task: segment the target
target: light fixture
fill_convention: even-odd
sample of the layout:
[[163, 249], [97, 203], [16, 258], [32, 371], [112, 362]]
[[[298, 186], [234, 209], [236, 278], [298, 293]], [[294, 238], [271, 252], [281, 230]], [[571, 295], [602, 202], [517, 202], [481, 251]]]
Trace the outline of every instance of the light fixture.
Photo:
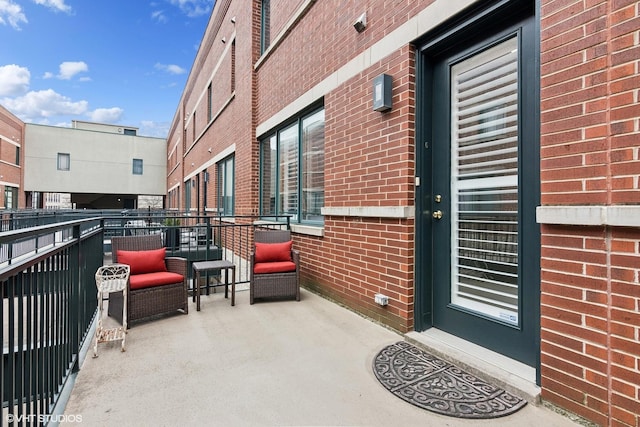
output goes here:
[[226, 39], [224, 36], [221, 40], [221, 41], [223, 44], [226, 43]]
[[365, 12], [357, 18], [353, 25], [357, 32], [361, 33], [365, 30], [367, 22], [366, 19], [366, 12]]
[[381, 74], [374, 78], [373, 85], [373, 110], [381, 112], [387, 111], [392, 108], [392, 79], [390, 75], [386, 74]]
[[212, 148], [209, 148], [208, 151], [210, 153], [212, 153]]
[[234, 15], [231, 19], [231, 23], [235, 24], [236, 22], [236, 18]]

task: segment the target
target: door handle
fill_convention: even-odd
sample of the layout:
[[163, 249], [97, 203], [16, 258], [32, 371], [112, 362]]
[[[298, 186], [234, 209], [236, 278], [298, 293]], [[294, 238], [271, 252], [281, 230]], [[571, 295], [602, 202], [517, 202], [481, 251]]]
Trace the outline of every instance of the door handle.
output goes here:
[[439, 220], [443, 217], [443, 212], [441, 210], [437, 210], [433, 212], [432, 215], [433, 218]]

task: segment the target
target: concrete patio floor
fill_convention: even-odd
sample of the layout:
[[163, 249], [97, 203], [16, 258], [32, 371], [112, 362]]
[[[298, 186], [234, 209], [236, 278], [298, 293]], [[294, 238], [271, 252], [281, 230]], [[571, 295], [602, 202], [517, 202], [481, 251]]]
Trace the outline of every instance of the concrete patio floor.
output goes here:
[[[200, 313], [190, 301], [189, 315], [177, 315], [135, 325], [127, 335], [126, 352], [121, 353], [119, 342], [99, 344], [99, 358], [92, 358], [90, 352], [81, 367], [64, 412], [68, 421], [81, 416], [81, 425], [100, 426], [176, 426], [193, 425], [226, 426], [483, 426], [553, 427], [576, 426], [573, 421], [543, 406], [528, 405], [509, 417], [486, 420], [465, 420], [438, 415], [416, 407], [394, 396], [379, 383], [372, 372], [372, 360], [384, 346], [404, 339], [404, 337], [304, 289], [301, 302], [289, 301], [265, 302], [249, 305], [249, 291], [236, 292], [236, 307], [219, 291], [203, 298]], [[78, 425], [78, 422], [64, 422], [60, 425]]]

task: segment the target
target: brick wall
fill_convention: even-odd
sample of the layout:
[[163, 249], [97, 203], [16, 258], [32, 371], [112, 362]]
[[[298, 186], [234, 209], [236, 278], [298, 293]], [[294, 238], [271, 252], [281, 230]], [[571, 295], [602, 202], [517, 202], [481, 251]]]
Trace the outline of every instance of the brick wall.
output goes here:
[[[18, 187], [18, 199], [14, 201], [14, 208], [25, 208], [25, 194], [23, 188], [23, 171], [22, 166], [24, 162], [24, 134], [25, 124], [14, 115], [0, 105], [0, 184], [0, 208], [4, 207], [5, 203], [5, 186]], [[16, 164], [16, 148], [20, 147], [20, 165]]]
[[[235, 176], [235, 207], [237, 215], [256, 214], [257, 207], [257, 146], [251, 143], [254, 139], [253, 114], [253, 97], [254, 19], [260, 15], [257, 6], [248, 9], [246, 2], [220, 1], [218, 7], [225, 12], [222, 17], [214, 16], [205, 34], [189, 82], [181, 100], [168, 140], [170, 155], [173, 146], [177, 147], [175, 154], [169, 157], [168, 188], [183, 183], [183, 177], [194, 173], [200, 184], [200, 194], [192, 190], [190, 209], [195, 209], [199, 199], [201, 211], [216, 208], [217, 171], [214, 163], [206, 167], [210, 179], [205, 187], [202, 173], [209, 162], [222, 160], [219, 155], [235, 143], [235, 163], [237, 172]], [[208, 88], [211, 83], [212, 96], [211, 109], [212, 121], [208, 121]], [[185, 209], [185, 193], [181, 184], [179, 205], [174, 208]], [[193, 116], [196, 111], [195, 138]], [[182, 135], [187, 128], [185, 144]], [[204, 202], [205, 188], [207, 197], [206, 208]], [[232, 16], [236, 18], [234, 24], [231, 20]]]
[[[413, 205], [415, 167], [413, 146], [414, 142], [415, 66], [413, 48], [406, 47], [352, 79], [325, 97], [325, 207], [376, 207]], [[318, 290], [366, 315], [401, 331], [410, 331], [413, 327], [414, 219], [396, 219], [325, 216], [325, 238], [319, 243], [324, 259], [330, 260], [319, 271], [313, 270], [314, 285]], [[371, 83], [374, 77], [382, 73], [391, 74], [393, 81], [393, 109], [386, 114], [372, 110]], [[374, 303], [375, 293], [382, 293], [390, 297], [389, 306], [383, 308]]]
[[[413, 206], [415, 70], [413, 49], [408, 45], [400, 51], [372, 66], [324, 96], [325, 116], [325, 207], [400, 207]], [[296, 245], [305, 255], [302, 260], [302, 280], [305, 285], [400, 331], [413, 329], [413, 280], [414, 222], [412, 218], [392, 219], [373, 217], [324, 216], [324, 238], [296, 235]], [[258, 67], [256, 73], [256, 124], [263, 122], [344, 65], [364, 49], [385, 36], [429, 4], [432, 0], [395, 2], [371, 1], [365, 3], [334, 1], [316, 2], [286, 37]], [[393, 109], [389, 114], [372, 111], [372, 80], [380, 73], [390, 74], [393, 79]], [[281, 9], [280, 2], [272, 2], [272, 43], [282, 23], [288, 21], [296, 8]], [[363, 12], [367, 13], [368, 28], [364, 33], [357, 33], [351, 25]], [[390, 305], [384, 308], [374, 304], [374, 295], [379, 292], [390, 296]]]
[[[414, 253], [413, 236], [413, 220], [340, 217], [325, 218], [325, 236], [321, 240], [300, 236], [296, 243], [305, 255], [302, 270], [305, 286], [348, 306], [362, 314], [402, 332], [413, 330], [414, 303], [413, 290], [413, 265], [412, 261]], [[374, 296], [377, 292], [389, 296], [389, 305], [384, 308], [374, 303]]]
[[[637, 204], [640, 199], [639, 183], [640, 167], [638, 144], [640, 129], [640, 42], [640, 2], [623, 0], [560, 1], [542, 0], [541, 5], [541, 150], [542, 205], [596, 205]], [[640, 233], [637, 229], [605, 226], [564, 226], [542, 225], [541, 289], [542, 389], [543, 397], [602, 425], [640, 426]]]
[[[640, 199], [639, 102], [640, 2], [625, 0], [540, 0], [541, 58], [541, 199], [544, 206], [637, 204]], [[640, 377], [640, 286], [640, 237], [637, 229], [602, 226], [562, 226], [542, 224], [541, 347], [543, 397], [602, 425], [639, 425]], [[233, 62], [219, 39], [236, 34], [235, 91], [216, 122], [209, 124], [199, 120], [203, 129], [188, 153], [178, 152], [177, 176], [185, 177], [233, 142], [236, 146], [236, 213], [257, 213], [259, 178], [258, 146], [255, 129], [434, 1], [430, 0], [347, 2], [336, 0], [317, 1], [266, 58], [259, 60], [260, 18], [259, 1], [255, 0], [249, 9], [246, 2], [220, 2], [226, 8], [214, 35], [207, 33], [204, 39], [213, 41], [195, 71], [178, 111], [196, 111], [200, 119], [206, 117], [200, 106], [212, 73], [230, 72]], [[325, 116], [325, 207], [332, 209], [352, 207], [413, 207], [415, 68], [414, 50], [407, 45], [324, 94]], [[413, 328], [414, 218], [326, 215], [322, 237], [295, 233], [296, 247], [303, 252], [302, 275], [305, 285], [403, 332]], [[393, 110], [387, 113], [372, 112], [371, 81], [382, 72], [393, 77]], [[297, 9], [282, 7], [286, 2], [273, 0], [271, 43]], [[352, 21], [366, 10], [368, 27], [364, 33], [355, 33]], [[390, 305], [383, 309], [372, 301], [378, 291], [391, 296]], [[182, 130], [177, 125], [168, 145], [178, 144]], [[221, 89], [230, 88], [230, 79], [220, 74]], [[215, 185], [209, 185], [208, 199], [215, 200]], [[236, 26], [230, 24], [230, 16], [236, 16]]]
[[[376, 42], [380, 40], [433, 2], [433, 0], [404, 0], [391, 2], [382, 0], [373, 0], [365, 2], [347, 2], [339, 0], [316, 1], [299, 23], [274, 51], [271, 57], [260, 65], [258, 72], [257, 90], [259, 95], [257, 101], [257, 122], [260, 123], [274, 114]], [[363, 12], [367, 12], [367, 30], [358, 34], [351, 25]], [[285, 9], [288, 21], [295, 9]], [[273, 15], [280, 9], [272, 9], [272, 20], [284, 21]], [[272, 32], [272, 40], [278, 35]]]

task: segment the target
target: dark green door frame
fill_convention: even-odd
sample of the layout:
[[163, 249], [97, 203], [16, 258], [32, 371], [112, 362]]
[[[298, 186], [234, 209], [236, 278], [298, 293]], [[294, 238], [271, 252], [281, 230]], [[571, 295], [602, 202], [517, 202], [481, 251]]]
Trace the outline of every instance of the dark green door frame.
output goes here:
[[[521, 47], [523, 52], [536, 52], [529, 56], [523, 56], [523, 70], [519, 78], [521, 82], [539, 82], [539, 24], [536, 17], [539, 9], [537, 2], [525, 0], [502, 0], [462, 14], [448, 25], [416, 42], [416, 99], [416, 175], [419, 179], [419, 184], [416, 188], [416, 214], [415, 329], [420, 331], [432, 328], [434, 308], [432, 267], [430, 261], [434, 252], [431, 217], [433, 195], [432, 191], [433, 133], [432, 123], [444, 120], [448, 122], [448, 110], [434, 109], [432, 101], [436, 90], [432, 85], [434, 65], [442, 58], [469, 47], [478, 41], [478, 34], [493, 35], [497, 38], [519, 26], [528, 34], [522, 38], [526, 44]], [[521, 300], [535, 305], [528, 310], [527, 328], [533, 328], [533, 347], [526, 350], [529, 355], [527, 363], [539, 367], [539, 326], [540, 322], [539, 299], [539, 260], [540, 256], [539, 229], [535, 221], [535, 206], [539, 205], [539, 185], [534, 185], [533, 190], [524, 192], [520, 200], [523, 207], [519, 220], [523, 228], [522, 235], [523, 241], [539, 243], [537, 245], [523, 244], [519, 256], [528, 260], [525, 270], [518, 271], [520, 275], [526, 275], [529, 282], [536, 284], [526, 286], [521, 295]], [[528, 87], [527, 101], [521, 104], [521, 117], [528, 117], [521, 121], [521, 134], [530, 136], [530, 143], [521, 145], [520, 163], [527, 162], [526, 175], [520, 178], [529, 186], [533, 183], [539, 183], [539, 102], [531, 102], [539, 99], [539, 83]], [[445, 117], [433, 117], [439, 114]]]

